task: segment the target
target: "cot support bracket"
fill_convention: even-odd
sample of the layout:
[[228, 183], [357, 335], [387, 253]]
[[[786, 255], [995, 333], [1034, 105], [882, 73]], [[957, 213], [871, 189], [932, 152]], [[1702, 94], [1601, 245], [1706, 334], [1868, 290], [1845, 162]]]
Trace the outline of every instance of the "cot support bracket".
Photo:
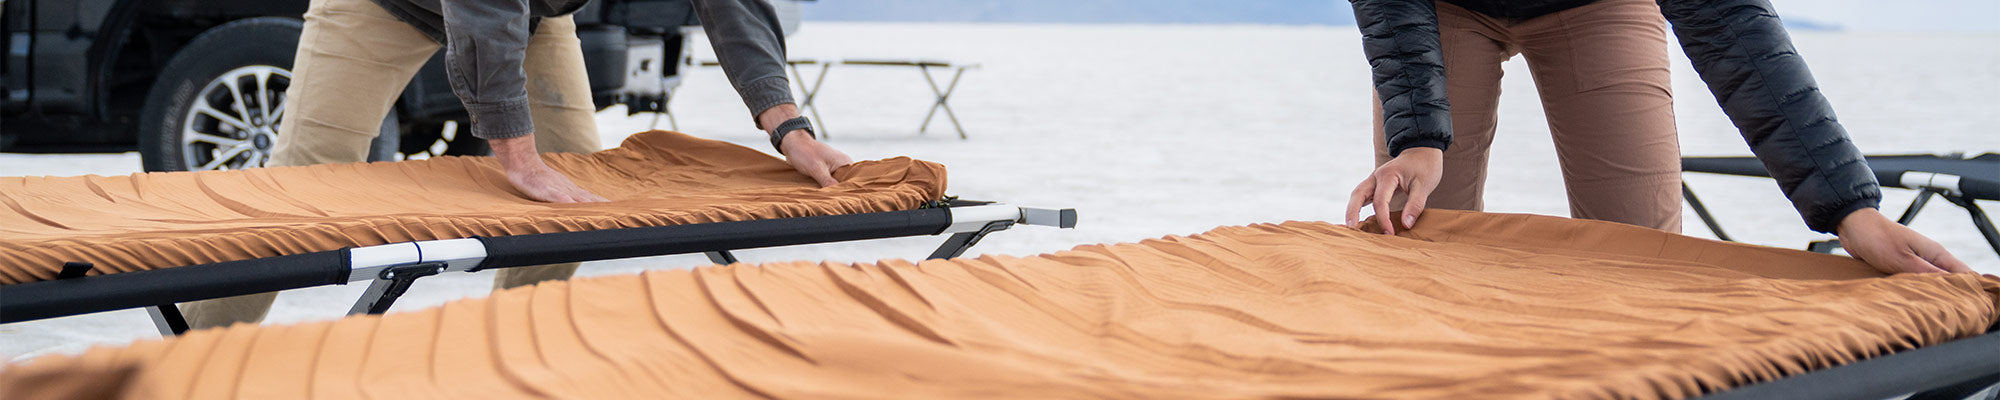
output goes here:
[[718, 265], [729, 265], [739, 262], [737, 258], [728, 250], [719, 250], [715, 251], [704, 252], [710, 261]]
[[157, 305], [145, 308], [156, 326], [163, 337], [171, 337], [180, 335], [189, 330], [189, 325], [176, 305], [170, 303]]
[[1996, 254], [2000, 254], [2000, 230], [1997, 230], [1991, 219], [1978, 204], [1975, 200], [1962, 196], [1943, 193], [1942, 197], [1953, 204], [1959, 206], [1967, 211], [1973, 223]]
[[1730, 236], [1726, 234], [1719, 224], [1709, 211], [1686, 183], [1681, 184], [1684, 198], [1702, 221], [1705, 223], [1712, 233], [1716, 235], [1719, 240], [1726, 241], [1734, 241]]
[[445, 271], [448, 265], [442, 262], [434, 262], [395, 266], [384, 269], [371, 284], [354, 306], [350, 310], [348, 315], [371, 314], [383, 314], [419, 278], [435, 275]]
[[1014, 221], [991, 221], [975, 231], [955, 233], [930, 255], [928, 259], [945, 259], [958, 257], [963, 254], [965, 250], [976, 244], [988, 234], [1013, 227]]

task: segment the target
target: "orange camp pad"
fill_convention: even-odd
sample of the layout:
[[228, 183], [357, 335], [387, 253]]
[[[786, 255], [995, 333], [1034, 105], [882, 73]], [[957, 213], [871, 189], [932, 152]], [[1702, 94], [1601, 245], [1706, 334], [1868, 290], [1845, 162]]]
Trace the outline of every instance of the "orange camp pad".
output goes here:
[[1393, 238], [1314, 221], [1262, 224], [1118, 245], [1090, 245], [1048, 255], [862, 264], [796, 263], [716, 266], [546, 283], [424, 310], [288, 326], [239, 326], [67, 356], [50, 356], [0, 370], [0, 397], [99, 394], [144, 398], [982, 398], [1231, 398], [1264, 397], [1465, 399], [1560, 398], [1681, 398], [1978, 334], [1996, 320], [1996, 278], [1966, 274], [1882, 275], [1849, 258], [1696, 239], [1611, 223], [1533, 216], [1433, 211], [1414, 230]]
[[834, 172], [841, 184], [823, 189], [783, 161], [752, 149], [674, 132], [656, 131], [633, 135], [619, 147], [590, 154], [544, 154], [544, 159], [579, 185], [613, 201], [601, 203], [551, 204], [526, 199], [508, 184], [495, 160], [485, 157], [454, 157], [387, 163], [362, 163], [224, 171], [154, 173], [107, 177], [0, 177], [0, 280], [0, 285], [54, 279], [65, 261], [95, 263], [93, 275], [260, 258], [399, 242], [705, 223], [914, 209], [943, 195], [946, 170], [938, 164], [904, 158], [860, 162]]

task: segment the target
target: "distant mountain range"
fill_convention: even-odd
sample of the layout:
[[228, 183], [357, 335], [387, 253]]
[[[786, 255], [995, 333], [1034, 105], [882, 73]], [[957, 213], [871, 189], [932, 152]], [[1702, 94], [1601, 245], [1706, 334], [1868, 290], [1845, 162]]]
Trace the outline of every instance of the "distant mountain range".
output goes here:
[[1065, 23], [1173, 23], [1208, 24], [1353, 25], [1352, 9], [1347, 1], [1334, 0], [973, 0], [818, 0], [802, 5], [805, 20], [827, 21], [964, 22]]
[[[950, 22], [1057, 23], [1238, 24], [1319, 25], [1354, 25], [1354, 19], [1349, 1], [1338, 0], [831, 0], [818, 0], [803, 3], [804, 19], [819, 21]], [[1795, 18], [1786, 18], [1786, 26], [1796, 30], [1830, 31], [1842, 29], [1842, 25]]]

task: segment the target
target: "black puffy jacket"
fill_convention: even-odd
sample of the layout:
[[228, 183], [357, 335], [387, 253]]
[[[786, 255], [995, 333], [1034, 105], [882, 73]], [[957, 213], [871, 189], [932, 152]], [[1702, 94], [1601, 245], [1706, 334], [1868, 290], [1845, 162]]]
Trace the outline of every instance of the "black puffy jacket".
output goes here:
[[[1701, 78], [1812, 230], [1832, 233], [1843, 217], [1862, 208], [1879, 206], [1880, 193], [1877, 181], [1840, 124], [1767, 0], [1658, 0], [1659, 5]], [[1390, 154], [1395, 155], [1410, 147], [1446, 148], [1451, 141], [1451, 124], [1435, 5], [1432, 0], [1351, 0], [1382, 107]], [[1527, 18], [1581, 5], [1590, 0], [1532, 0], [1492, 1], [1454, 0], [1453, 4], [1498, 17]]]

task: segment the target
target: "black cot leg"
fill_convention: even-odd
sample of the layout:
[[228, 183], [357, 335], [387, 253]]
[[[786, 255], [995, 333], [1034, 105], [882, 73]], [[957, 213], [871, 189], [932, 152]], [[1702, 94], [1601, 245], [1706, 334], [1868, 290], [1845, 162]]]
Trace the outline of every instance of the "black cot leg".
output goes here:
[[1013, 221], [994, 221], [987, 224], [977, 231], [957, 233], [949, 237], [928, 259], [946, 259], [958, 257], [963, 254], [965, 250], [976, 244], [988, 234], [1009, 228], [1013, 225]]
[[1991, 219], [1974, 200], [1960, 196], [1946, 194], [1941, 196], [1948, 201], [1963, 208], [1968, 212], [1972, 222], [1986, 240], [1991, 248], [2000, 255], [2000, 230], [1997, 230]]
[[189, 330], [189, 325], [183, 315], [175, 304], [162, 304], [145, 308], [163, 337], [171, 337], [180, 335]]
[[402, 295], [406, 292], [416, 279], [441, 273], [446, 269], [447, 263], [423, 263], [392, 267], [383, 270], [350, 310], [348, 315], [371, 314], [383, 314]]
[[712, 262], [718, 265], [729, 265], [739, 262], [737, 258], [733, 256], [733, 254], [726, 250], [719, 250], [704, 253], [709, 259]]
[[1910, 205], [1898, 219], [1898, 223], [1904, 225], [1909, 225], [1932, 197], [1939, 192], [1931, 189], [1922, 189]]
[[1727, 235], [1707, 209], [1686, 183], [1682, 183], [1682, 189], [1684, 198], [1700, 218], [1717, 238], [1724, 241], [1735, 241]]

